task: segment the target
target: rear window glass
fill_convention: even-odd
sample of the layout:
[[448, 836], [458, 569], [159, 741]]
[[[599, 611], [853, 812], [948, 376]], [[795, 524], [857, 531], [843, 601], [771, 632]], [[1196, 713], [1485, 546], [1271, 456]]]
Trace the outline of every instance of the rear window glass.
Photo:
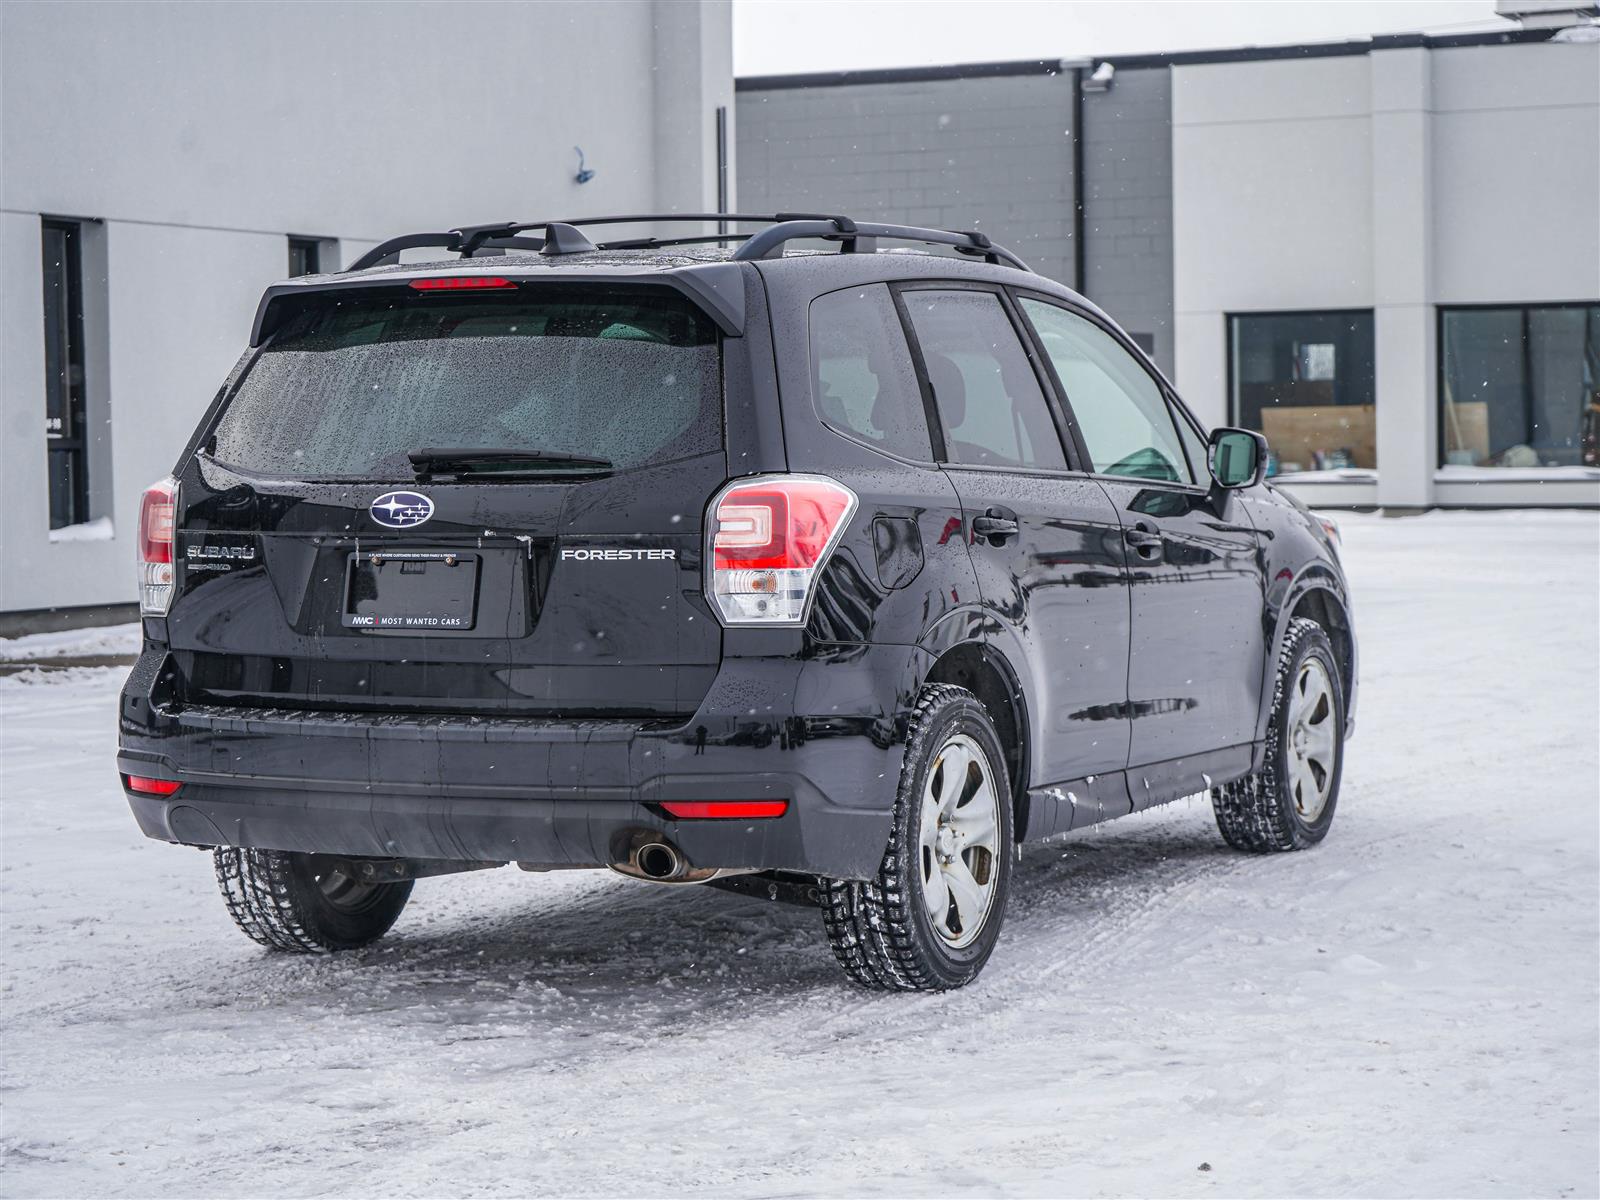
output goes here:
[[508, 449], [604, 459], [620, 470], [722, 449], [719, 348], [715, 328], [701, 311], [670, 292], [545, 287], [442, 297], [403, 288], [321, 299], [290, 319], [245, 374], [215, 430], [210, 452], [217, 460], [250, 473], [301, 478], [411, 478], [409, 451], [438, 448]]
[[924, 405], [902, 325], [886, 284], [829, 293], [814, 300], [810, 307], [810, 334], [813, 396], [823, 421], [837, 432], [872, 447], [917, 460], [931, 460], [931, 447]]

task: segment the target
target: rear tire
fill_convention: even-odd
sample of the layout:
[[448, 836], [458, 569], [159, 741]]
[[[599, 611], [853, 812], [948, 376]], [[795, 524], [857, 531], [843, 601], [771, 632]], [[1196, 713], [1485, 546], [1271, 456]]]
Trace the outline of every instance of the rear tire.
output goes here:
[[388, 931], [406, 905], [413, 886], [410, 880], [372, 884], [359, 882], [337, 870], [326, 856], [271, 850], [254, 850], [222, 847], [213, 851], [216, 876], [227, 910], [238, 928], [254, 941], [270, 949], [301, 953], [320, 953], [357, 948], [372, 943]]
[[1292, 619], [1280, 656], [1262, 771], [1212, 790], [1217, 825], [1228, 845], [1248, 853], [1267, 853], [1306, 849], [1320, 842], [1329, 831], [1336, 807], [1342, 770], [1345, 711], [1337, 659], [1324, 630], [1312, 620]]
[[963, 986], [977, 977], [995, 945], [1003, 919], [1013, 855], [1010, 783], [999, 739], [984, 706], [967, 690], [949, 685], [930, 685], [922, 690], [911, 720], [889, 842], [877, 875], [870, 881], [823, 880], [822, 904], [826, 933], [838, 962], [856, 983], [874, 990], [937, 991]]

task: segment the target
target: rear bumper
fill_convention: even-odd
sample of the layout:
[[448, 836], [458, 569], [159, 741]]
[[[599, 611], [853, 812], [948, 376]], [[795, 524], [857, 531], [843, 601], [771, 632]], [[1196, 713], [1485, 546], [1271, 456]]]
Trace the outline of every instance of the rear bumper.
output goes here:
[[[148, 651], [124, 688], [118, 770], [183, 783], [174, 796], [128, 795], [136, 818], [146, 836], [172, 842], [385, 857], [520, 862], [550, 867], [597, 866], [625, 859], [631, 846], [658, 836], [674, 843], [693, 866], [794, 870], [845, 878], [870, 878], [887, 841], [909, 707], [926, 662], [915, 648], [855, 646], [807, 658], [728, 658], [695, 718], [672, 730], [620, 721], [554, 721], [164, 705], [159, 702], [160, 651]], [[674, 820], [658, 807], [664, 800], [788, 800], [783, 817], [754, 820]]]

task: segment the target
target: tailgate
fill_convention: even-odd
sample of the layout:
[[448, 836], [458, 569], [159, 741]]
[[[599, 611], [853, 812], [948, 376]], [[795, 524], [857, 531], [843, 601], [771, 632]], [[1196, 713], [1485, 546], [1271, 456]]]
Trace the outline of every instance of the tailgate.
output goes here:
[[[345, 294], [295, 316], [249, 367], [180, 477], [175, 556], [177, 591], [166, 625], [187, 696], [202, 702], [356, 710], [679, 720], [695, 712], [721, 662], [721, 629], [700, 595], [704, 504], [728, 476], [723, 438], [720, 345], [713, 325], [679, 296], [568, 286], [520, 287], [492, 297]], [[425, 447], [461, 447], [461, 462], [417, 458]]]

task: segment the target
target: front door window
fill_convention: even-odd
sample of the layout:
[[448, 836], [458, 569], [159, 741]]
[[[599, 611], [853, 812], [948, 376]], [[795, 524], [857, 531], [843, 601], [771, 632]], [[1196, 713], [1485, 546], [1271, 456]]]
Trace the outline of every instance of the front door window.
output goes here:
[[1056, 305], [1026, 297], [1020, 301], [1050, 359], [1090, 457], [1092, 469], [1098, 474], [1177, 483], [1195, 483], [1174, 418], [1156, 381], [1142, 365], [1107, 332], [1086, 319]]

